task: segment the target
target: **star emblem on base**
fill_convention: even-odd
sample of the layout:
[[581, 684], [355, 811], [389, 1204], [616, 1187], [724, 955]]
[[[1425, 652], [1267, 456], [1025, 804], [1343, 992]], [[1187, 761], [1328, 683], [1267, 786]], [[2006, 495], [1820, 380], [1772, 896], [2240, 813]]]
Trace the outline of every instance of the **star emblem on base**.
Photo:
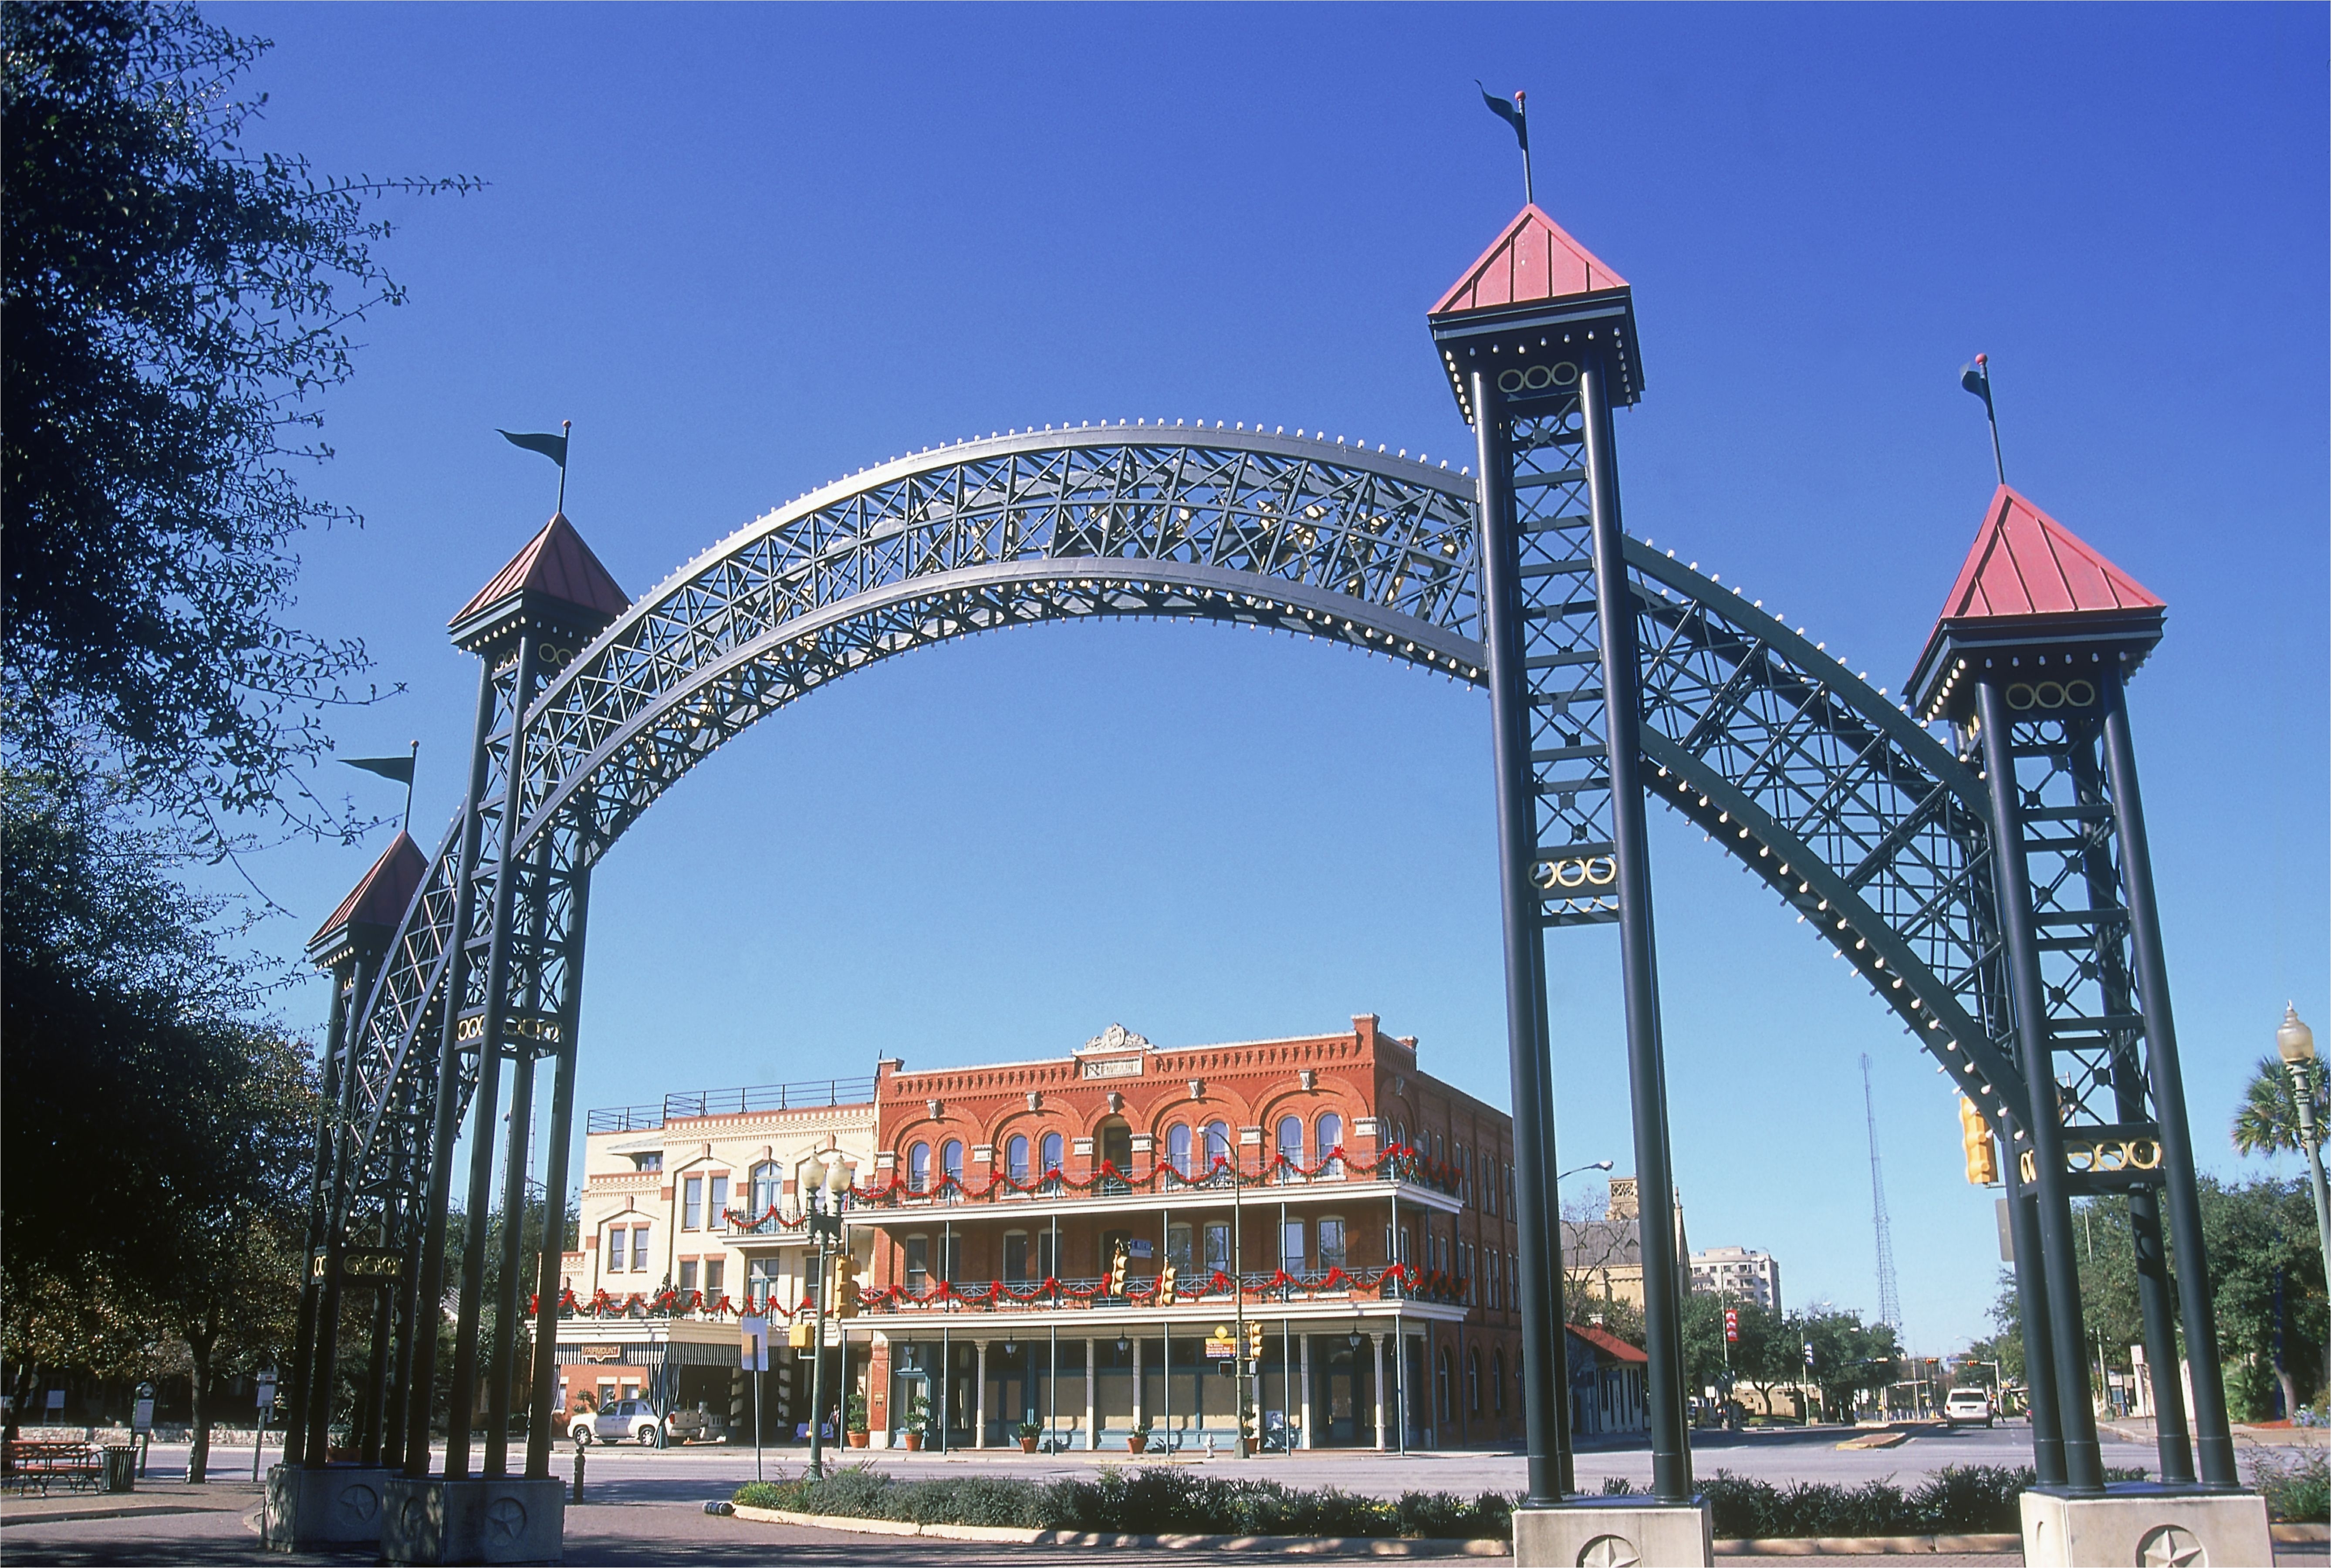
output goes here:
[[2164, 1525], [2147, 1533], [2140, 1543], [2136, 1562], [2144, 1568], [2208, 1568], [2207, 1554], [2198, 1538], [2188, 1530], [2174, 1525]]
[[527, 1520], [526, 1509], [517, 1498], [505, 1497], [493, 1499], [485, 1509], [486, 1534], [489, 1541], [496, 1544], [516, 1542], [523, 1532]]
[[1592, 1538], [1581, 1552], [1577, 1560], [1578, 1568], [1639, 1568], [1641, 1557], [1633, 1544], [1622, 1536], [1607, 1534]]
[[338, 1498], [338, 1512], [347, 1519], [357, 1524], [368, 1523], [378, 1511], [379, 1500], [377, 1494], [368, 1486], [355, 1483], [345, 1488]]

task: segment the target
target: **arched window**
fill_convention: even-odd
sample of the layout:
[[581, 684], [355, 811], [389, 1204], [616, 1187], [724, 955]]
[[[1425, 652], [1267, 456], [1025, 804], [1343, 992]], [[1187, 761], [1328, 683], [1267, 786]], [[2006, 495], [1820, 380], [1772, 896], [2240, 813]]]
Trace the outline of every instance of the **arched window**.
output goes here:
[[1319, 1116], [1315, 1131], [1315, 1162], [1322, 1166], [1324, 1175], [1339, 1177], [1343, 1174], [1342, 1161], [1335, 1155], [1344, 1143], [1341, 1117], [1331, 1111]]
[[746, 1218], [750, 1224], [758, 1225], [766, 1221], [779, 1204], [782, 1188], [781, 1168], [774, 1162], [764, 1162], [752, 1166], [749, 1174], [749, 1212]]
[[1278, 1172], [1278, 1179], [1283, 1181], [1300, 1180], [1299, 1169], [1303, 1159], [1303, 1127], [1299, 1117], [1289, 1116], [1281, 1118], [1277, 1127], [1277, 1148], [1279, 1155], [1287, 1163]]
[[1505, 1362], [1501, 1350], [1494, 1354], [1492, 1363], [1492, 1392], [1496, 1413], [1501, 1417], [1506, 1413], [1507, 1402]]
[[1166, 1162], [1177, 1177], [1185, 1179], [1192, 1174], [1192, 1136], [1190, 1126], [1179, 1123], [1168, 1130], [1166, 1136]]
[[1043, 1174], [1048, 1177], [1057, 1175], [1062, 1168], [1063, 1143], [1061, 1133], [1053, 1132], [1043, 1135], [1041, 1148]]
[[1228, 1127], [1224, 1122], [1216, 1120], [1207, 1124], [1204, 1129], [1204, 1147], [1203, 1164], [1209, 1172], [1218, 1164], [1230, 1162], [1232, 1147]]
[[1445, 1347], [1440, 1351], [1437, 1360], [1437, 1388], [1440, 1420], [1445, 1426], [1454, 1422], [1454, 1380], [1451, 1353]]
[[1014, 1135], [1007, 1143], [1007, 1174], [1012, 1182], [1024, 1185], [1030, 1180], [1029, 1153], [1031, 1149], [1026, 1136]]
[[[1132, 1134], [1128, 1124], [1121, 1117], [1112, 1117], [1102, 1121], [1097, 1129], [1096, 1152], [1101, 1164], [1123, 1177], [1130, 1173], [1132, 1164]], [[1109, 1190], [1125, 1191], [1122, 1185], [1112, 1180]]]
[[911, 1192], [920, 1193], [928, 1190], [930, 1173], [930, 1152], [928, 1145], [918, 1143], [910, 1149], [909, 1159], [909, 1185]]
[[945, 1176], [959, 1185], [963, 1178], [965, 1146], [959, 1140], [949, 1139], [943, 1146], [941, 1156], [942, 1169]]
[[1469, 1350], [1468, 1364], [1468, 1392], [1469, 1413], [1477, 1418], [1482, 1414], [1481, 1397], [1481, 1369], [1478, 1348]]

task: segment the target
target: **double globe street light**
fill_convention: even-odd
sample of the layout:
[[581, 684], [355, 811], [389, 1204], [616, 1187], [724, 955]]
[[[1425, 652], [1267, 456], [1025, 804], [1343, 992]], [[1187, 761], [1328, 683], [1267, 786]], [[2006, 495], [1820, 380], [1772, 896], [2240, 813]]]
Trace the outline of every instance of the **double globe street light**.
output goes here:
[[828, 1295], [832, 1287], [829, 1268], [830, 1249], [842, 1243], [842, 1218], [855, 1164], [836, 1151], [828, 1157], [813, 1152], [801, 1172], [804, 1213], [810, 1236], [816, 1244], [814, 1308], [810, 1346], [812, 1364], [809, 1477], [823, 1478], [824, 1331]]
[[2298, 1126], [2298, 1141], [2307, 1166], [2324, 1261], [2326, 1290], [2331, 1290], [2331, 1196], [2327, 1196], [2321, 1149], [2323, 1135], [2316, 1121], [2316, 1050], [2312, 1030], [2298, 1017], [2294, 1005], [2287, 1005], [2286, 1015], [2276, 1033], [2277, 1049], [2292, 1081]]

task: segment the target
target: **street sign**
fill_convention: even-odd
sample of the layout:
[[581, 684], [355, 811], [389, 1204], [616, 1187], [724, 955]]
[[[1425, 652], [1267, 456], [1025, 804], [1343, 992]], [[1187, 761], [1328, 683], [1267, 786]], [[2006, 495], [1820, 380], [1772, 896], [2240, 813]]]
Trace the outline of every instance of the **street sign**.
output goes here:
[[62, 1388], [52, 1388], [46, 1391], [45, 1407], [49, 1411], [61, 1411], [64, 1406], [66, 1391]]
[[1226, 1326], [1207, 1337], [1204, 1343], [1204, 1354], [1208, 1359], [1222, 1360], [1234, 1359], [1238, 1353], [1238, 1342]]
[[768, 1370], [768, 1345], [766, 1319], [759, 1315], [748, 1315], [740, 1318], [741, 1371], [765, 1372]]
[[262, 1380], [257, 1384], [256, 1396], [256, 1407], [262, 1410], [271, 1409], [276, 1401], [277, 1383], [271, 1380]]
[[1146, 1259], [1154, 1257], [1154, 1243], [1151, 1240], [1136, 1238], [1130, 1240], [1128, 1247], [1128, 1255], [1133, 1258]]
[[133, 1432], [141, 1434], [150, 1432], [154, 1423], [155, 1400], [149, 1396], [136, 1400], [133, 1405], [133, 1415], [132, 1425]]

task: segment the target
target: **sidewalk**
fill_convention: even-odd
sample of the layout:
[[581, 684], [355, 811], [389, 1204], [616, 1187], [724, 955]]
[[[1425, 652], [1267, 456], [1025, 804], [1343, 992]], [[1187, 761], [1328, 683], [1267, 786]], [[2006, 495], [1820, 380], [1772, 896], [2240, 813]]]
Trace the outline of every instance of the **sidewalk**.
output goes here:
[[[2331, 1448], [2331, 1428], [2264, 1427], [2236, 1423], [2230, 1429], [2236, 1448]], [[2098, 1422], [2098, 1432], [2129, 1442], [2153, 1446], [2156, 1441], [2155, 1422], [2150, 1418], [2118, 1418]]]
[[189, 1486], [181, 1479], [148, 1478], [128, 1493], [55, 1492], [46, 1497], [0, 1494], [0, 1527], [88, 1520], [119, 1519], [210, 1513], [244, 1514], [259, 1508], [263, 1499], [264, 1483], [254, 1484], [246, 1478], [215, 1479], [200, 1486]]

